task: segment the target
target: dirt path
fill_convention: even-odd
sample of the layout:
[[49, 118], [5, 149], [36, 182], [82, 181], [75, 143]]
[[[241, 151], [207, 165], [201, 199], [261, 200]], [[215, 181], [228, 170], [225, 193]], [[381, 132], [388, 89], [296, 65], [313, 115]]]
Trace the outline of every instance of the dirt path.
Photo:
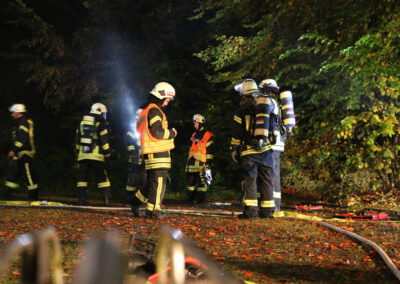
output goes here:
[[[69, 280], [77, 263], [81, 243], [92, 236], [110, 229], [116, 229], [120, 232], [122, 245], [126, 244], [131, 233], [156, 240], [161, 227], [166, 224], [182, 230], [195, 244], [217, 261], [220, 266], [233, 272], [240, 278], [258, 283], [372, 283], [380, 282], [397, 283], [395, 278], [371, 249], [353, 241], [344, 235], [333, 232], [312, 222], [278, 218], [270, 220], [239, 220], [233, 217], [212, 217], [168, 214], [166, 218], [159, 221], [132, 218], [128, 212], [90, 212], [54, 209], [0, 208], [0, 249], [16, 235], [55, 225], [63, 245], [65, 277]], [[400, 264], [400, 222], [349, 222], [333, 224], [357, 233], [376, 242], [390, 255], [395, 263]], [[7, 283], [12, 283], [18, 273], [15, 267], [12, 267]]]

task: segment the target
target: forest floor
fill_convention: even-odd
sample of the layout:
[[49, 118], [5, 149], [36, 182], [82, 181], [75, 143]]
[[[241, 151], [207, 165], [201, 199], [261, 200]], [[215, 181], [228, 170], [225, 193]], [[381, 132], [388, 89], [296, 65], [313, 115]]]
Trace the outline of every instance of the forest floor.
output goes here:
[[[152, 220], [132, 217], [130, 211], [94, 211], [62, 209], [0, 207], [0, 255], [7, 243], [19, 234], [27, 233], [54, 225], [62, 244], [64, 276], [67, 283], [71, 283], [72, 276], [82, 255], [82, 244], [88, 239], [111, 229], [118, 230], [122, 247], [126, 247], [132, 234], [157, 241], [163, 226], [167, 225], [180, 230], [199, 248], [214, 260], [222, 270], [230, 271], [239, 278], [258, 283], [397, 283], [396, 279], [375, 251], [371, 248], [351, 239], [343, 234], [334, 232], [313, 222], [297, 219], [283, 218], [248, 220], [239, 220], [234, 215], [219, 216], [179, 214], [168, 214], [162, 220]], [[325, 222], [360, 235], [376, 243], [388, 254], [396, 265], [400, 268], [400, 223], [395, 215], [392, 220], [374, 221], [341, 221], [329, 219], [336, 214], [347, 212], [342, 208], [324, 206], [321, 210], [298, 211], [292, 205], [283, 210], [326, 218]], [[9, 272], [0, 279], [0, 283], [18, 283], [19, 268], [15, 264], [10, 267]], [[175, 200], [166, 200], [165, 208], [195, 208], [187, 206], [178, 206], [179, 202]], [[239, 211], [239, 208], [223, 206], [219, 208], [197, 208], [203, 210], [230, 210]], [[383, 213], [363, 210], [362, 214], [372, 214]]]

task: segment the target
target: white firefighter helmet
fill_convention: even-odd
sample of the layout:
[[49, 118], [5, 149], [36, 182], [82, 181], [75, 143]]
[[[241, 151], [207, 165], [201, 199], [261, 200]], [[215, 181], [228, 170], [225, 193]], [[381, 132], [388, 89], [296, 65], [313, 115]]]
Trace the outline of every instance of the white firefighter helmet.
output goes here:
[[256, 83], [253, 79], [245, 79], [242, 83], [240, 89], [240, 94], [243, 95], [252, 95], [260, 92]]
[[99, 115], [103, 113], [106, 113], [107, 111], [107, 109], [105, 105], [101, 103], [96, 103], [94, 104], [93, 104], [91, 108], [90, 113], [95, 114], [99, 114]]
[[193, 117], [193, 122], [196, 122], [204, 124], [206, 120], [205, 119], [203, 115], [199, 114], [195, 114]]
[[279, 87], [274, 79], [263, 79], [259, 84], [259, 88], [263, 91], [267, 91], [277, 93], [279, 91]]
[[10, 106], [8, 110], [11, 112], [21, 113], [25, 113], [26, 112], [26, 108], [24, 104], [12, 104], [14, 105]]
[[150, 93], [156, 97], [161, 100], [169, 98], [172, 100], [174, 99], [175, 95], [175, 90], [173, 86], [168, 83], [164, 82], [160, 82], [156, 84], [153, 89]]

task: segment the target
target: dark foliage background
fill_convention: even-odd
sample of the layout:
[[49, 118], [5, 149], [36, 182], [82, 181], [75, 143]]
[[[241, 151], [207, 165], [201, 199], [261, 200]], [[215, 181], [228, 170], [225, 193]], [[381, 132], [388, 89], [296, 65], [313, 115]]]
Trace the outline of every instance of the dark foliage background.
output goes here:
[[[4, 1], [1, 7], [1, 22], [0, 85], [2, 94], [0, 99], [1, 131], [0, 147], [3, 157], [0, 162], [1, 178], [5, 175], [7, 161], [6, 157], [10, 147], [10, 134], [12, 122], [6, 108], [14, 103], [25, 103], [29, 110], [29, 115], [35, 121], [37, 150], [36, 169], [42, 189], [49, 194], [73, 196], [76, 170], [73, 142], [75, 130], [82, 116], [89, 111], [91, 104], [98, 101], [106, 104], [110, 111], [112, 157], [108, 166], [113, 189], [117, 196], [123, 192], [126, 180], [127, 157], [123, 141], [124, 132], [129, 127], [135, 111], [146, 99], [148, 93], [158, 81], [169, 81], [177, 90], [177, 99], [167, 111], [171, 123], [179, 132], [173, 156], [173, 162], [171, 192], [182, 192], [185, 187], [184, 169], [192, 128], [191, 117], [196, 113], [203, 113], [209, 122], [209, 128], [217, 134], [217, 152], [216, 170], [233, 168], [226, 156], [228, 126], [220, 114], [227, 118], [232, 114], [217, 107], [222, 90], [220, 86], [211, 84], [206, 80], [207, 64], [192, 55], [206, 46], [209, 39], [209, 29], [204, 20], [194, 21], [188, 20], [197, 6], [195, 1], [104, 1], [16, 1]], [[237, 180], [223, 177], [219, 173], [215, 175], [216, 187], [231, 187]]]
[[143, 103], [154, 84], [160, 81], [170, 82], [177, 89], [177, 98], [168, 110], [170, 123], [179, 130], [173, 157], [171, 193], [183, 193], [185, 186], [184, 167], [192, 129], [191, 116], [201, 112], [207, 119], [209, 129], [216, 134], [217, 147], [213, 192], [230, 192], [237, 195], [240, 187], [240, 171], [230, 160], [228, 150], [232, 115], [239, 99], [231, 86], [250, 76], [258, 81], [270, 77], [277, 79], [283, 89], [290, 89], [294, 94], [298, 125], [283, 157], [284, 186], [319, 191], [321, 195], [345, 198], [368, 192], [388, 192], [399, 188], [399, 122], [397, 118], [400, 112], [399, 97], [399, 1], [340, 0], [336, 1], [299, 0], [274, 1], [226, 0], [187, 1], [183, 0], [110, 1], [104, 0], [41, 0], [3, 0], [0, 9], [0, 128], [1, 140], [0, 176], [4, 178], [10, 141], [11, 120], [6, 108], [16, 102], [26, 104], [35, 123], [38, 149], [37, 168], [40, 184], [48, 194], [73, 195], [75, 174], [73, 143], [74, 132], [81, 118], [95, 101], [105, 103], [110, 111], [112, 158], [109, 164], [110, 177], [117, 197], [125, 186], [127, 156], [122, 142], [124, 132], [130, 124], [136, 109]]

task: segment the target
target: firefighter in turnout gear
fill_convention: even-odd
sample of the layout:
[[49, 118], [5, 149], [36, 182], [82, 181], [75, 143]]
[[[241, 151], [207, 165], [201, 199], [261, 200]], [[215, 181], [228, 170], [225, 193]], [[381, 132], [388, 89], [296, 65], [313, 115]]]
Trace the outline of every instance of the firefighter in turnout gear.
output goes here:
[[91, 108], [90, 113], [84, 116], [76, 133], [76, 149], [78, 153], [77, 161], [79, 166], [77, 186], [78, 192], [79, 205], [87, 205], [87, 200], [86, 198], [88, 186], [88, 176], [90, 171], [94, 171], [97, 182], [97, 186], [102, 192], [106, 206], [110, 206], [110, 196], [111, 198], [110, 186], [111, 186], [106, 169], [106, 159], [110, 156], [110, 152], [108, 128], [106, 117], [107, 110], [106, 106], [100, 103], [94, 103]]
[[143, 158], [140, 154], [140, 139], [137, 133], [136, 128], [136, 122], [139, 115], [142, 109], [137, 109], [135, 120], [130, 129], [126, 132], [125, 139], [125, 143], [127, 150], [129, 154], [128, 165], [128, 175], [127, 184], [125, 190], [125, 203], [130, 204], [133, 202], [133, 198], [137, 190], [142, 187], [146, 179], [145, 178], [144, 163]]
[[[235, 90], [239, 91], [241, 96], [240, 106], [237, 112], [234, 116], [233, 135], [230, 148], [232, 157], [235, 162], [238, 162], [244, 174], [243, 185], [245, 193], [243, 199], [244, 207], [243, 214], [239, 215], [239, 218], [245, 218], [250, 219], [259, 217], [264, 218], [272, 218], [274, 211], [273, 188], [273, 163], [271, 147], [270, 143], [260, 143], [255, 137], [255, 130], [262, 128], [257, 124], [262, 122], [259, 118], [264, 117], [264, 114], [256, 113], [255, 102], [255, 98], [260, 92], [254, 80], [250, 79], [245, 79], [242, 84], [235, 86]], [[260, 203], [258, 205], [257, 192], [261, 193]]]
[[162, 217], [161, 210], [162, 201], [164, 197], [168, 175], [168, 171], [171, 167], [171, 159], [170, 152], [174, 147], [174, 139], [177, 135], [177, 131], [173, 128], [168, 128], [168, 123], [167, 118], [162, 109], [168, 105], [170, 101], [174, 99], [175, 95], [175, 89], [169, 84], [165, 82], [157, 83], [149, 95], [148, 101], [144, 106], [138, 118], [136, 128], [140, 136], [140, 152], [143, 156], [147, 178], [147, 184], [145, 189], [141, 189], [136, 192], [134, 200], [132, 204], [132, 212], [135, 217], [139, 217], [139, 207], [143, 202], [146, 206], [146, 218], [152, 218], [156, 219]]
[[274, 163], [273, 172], [273, 176], [275, 211], [279, 211], [281, 207], [281, 188], [280, 165], [280, 158], [281, 154], [284, 150], [287, 135], [291, 133], [291, 130], [295, 125], [294, 111], [291, 92], [287, 91], [280, 93], [280, 100], [282, 104], [282, 108], [277, 101], [277, 97], [279, 93], [279, 87], [274, 79], [265, 79], [259, 83], [259, 87], [262, 92], [262, 94], [257, 97], [258, 109], [262, 114], [263, 109], [267, 111], [269, 116], [266, 137], [259, 133], [258, 139], [263, 139], [267, 138], [271, 144], [272, 150], [273, 150], [272, 155]]
[[188, 201], [194, 204], [199, 204], [205, 201], [206, 192], [212, 180], [211, 172], [211, 168], [214, 156], [214, 134], [205, 129], [205, 118], [200, 114], [194, 114], [193, 120], [195, 131], [191, 137], [191, 146], [189, 150], [189, 154], [186, 169], [188, 180], [187, 191], [188, 189]]
[[38, 200], [38, 184], [34, 173], [32, 169], [32, 163], [35, 155], [34, 132], [34, 122], [26, 116], [26, 107], [22, 104], [14, 104], [9, 109], [11, 116], [14, 120], [15, 125], [14, 125], [12, 134], [13, 138], [13, 147], [8, 155], [9, 159], [9, 163], [7, 177], [5, 184], [6, 190], [4, 193], [6, 199], [10, 198], [11, 194], [19, 187], [18, 180], [21, 172], [24, 176], [28, 191], [28, 200], [33, 201]]

